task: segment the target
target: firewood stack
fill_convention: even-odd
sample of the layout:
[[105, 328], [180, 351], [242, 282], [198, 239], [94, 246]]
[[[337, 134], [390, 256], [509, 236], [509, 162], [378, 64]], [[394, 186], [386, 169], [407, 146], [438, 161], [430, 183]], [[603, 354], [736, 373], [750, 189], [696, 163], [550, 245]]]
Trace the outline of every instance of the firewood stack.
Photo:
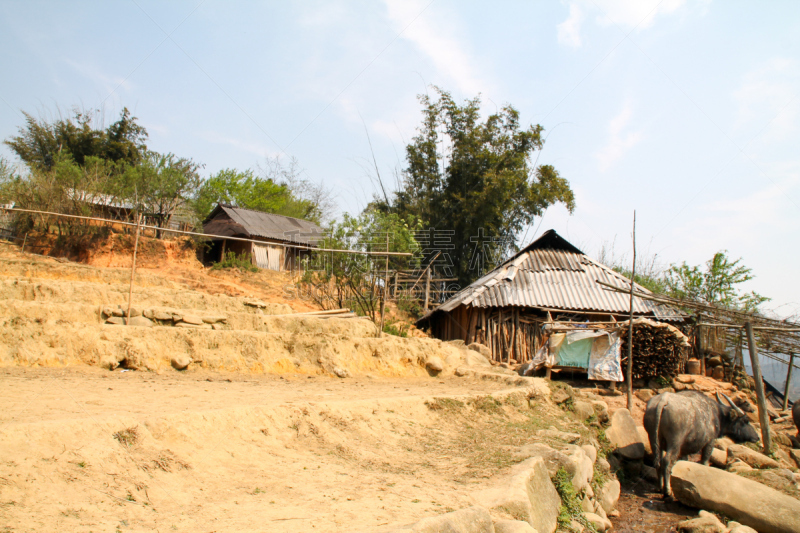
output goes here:
[[[633, 319], [633, 362], [632, 375], [633, 379], [652, 379], [660, 376], [673, 377], [679, 373], [683, 362], [690, 347], [689, 339], [674, 326], [643, 318]], [[627, 369], [628, 337], [628, 321], [620, 323], [620, 335], [623, 341], [621, 351], [623, 373]]]

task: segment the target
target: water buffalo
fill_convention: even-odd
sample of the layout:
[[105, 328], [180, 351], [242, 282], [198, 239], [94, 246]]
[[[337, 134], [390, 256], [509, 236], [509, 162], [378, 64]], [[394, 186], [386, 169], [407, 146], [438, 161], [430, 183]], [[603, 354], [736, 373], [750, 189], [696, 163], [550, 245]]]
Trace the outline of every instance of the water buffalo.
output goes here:
[[793, 403], [792, 410], [792, 417], [795, 425], [798, 431], [797, 437], [800, 439], [800, 400], [798, 400]]
[[714, 440], [726, 435], [737, 442], [755, 442], [759, 440], [757, 432], [741, 409], [734, 404], [728, 396], [722, 395], [729, 404], [723, 403], [718, 392], [716, 401], [697, 391], [683, 391], [678, 393], [667, 392], [656, 395], [648, 401], [644, 418], [644, 423], [655, 459], [655, 467], [658, 472], [660, 487], [666, 497], [671, 497], [670, 478], [672, 467], [679, 457], [702, 452], [701, 464], [708, 465], [713, 450]]

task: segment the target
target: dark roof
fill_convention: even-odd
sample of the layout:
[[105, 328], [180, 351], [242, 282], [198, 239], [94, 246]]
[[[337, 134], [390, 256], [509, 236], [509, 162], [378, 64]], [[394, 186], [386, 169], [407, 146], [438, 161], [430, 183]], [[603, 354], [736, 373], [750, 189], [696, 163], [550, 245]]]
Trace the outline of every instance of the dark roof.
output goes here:
[[[592, 259], [561, 237], [553, 230], [549, 230], [511, 258], [464, 289], [454, 295], [443, 304], [420, 320], [425, 321], [434, 313], [440, 311], [451, 311], [461, 305], [469, 305], [486, 308], [511, 306], [570, 310], [585, 312], [622, 314], [629, 312], [629, 295], [605, 289], [596, 282], [600, 281], [626, 289], [630, 287], [629, 279]], [[662, 320], [682, 320], [683, 315], [677, 309], [634, 297], [634, 313], [638, 315], [649, 315]], [[650, 294], [648, 290], [635, 283], [636, 290]]]
[[248, 237], [259, 237], [286, 242], [293, 242], [311, 246], [315, 246], [323, 237], [323, 229], [313, 222], [277, 214], [266, 213], [254, 210], [227, 205], [219, 204], [208, 216], [203, 223], [205, 233], [230, 236], [241, 235]]

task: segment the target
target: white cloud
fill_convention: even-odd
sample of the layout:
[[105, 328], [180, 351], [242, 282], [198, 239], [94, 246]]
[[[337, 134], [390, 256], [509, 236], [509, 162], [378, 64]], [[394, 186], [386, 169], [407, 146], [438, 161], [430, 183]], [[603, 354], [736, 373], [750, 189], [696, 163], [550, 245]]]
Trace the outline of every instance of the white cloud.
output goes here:
[[748, 142], [766, 126], [766, 130], [760, 135], [759, 141], [776, 140], [784, 139], [794, 130], [800, 109], [800, 104], [795, 97], [800, 89], [800, 70], [796, 61], [785, 58], [773, 58], [745, 75], [741, 85], [733, 94], [733, 99], [737, 106], [737, 110], [733, 130], [747, 137], [743, 142]]
[[[443, 20], [433, 21], [425, 10], [429, 3], [417, 0], [413, 1], [399, 0], [385, 0], [389, 18], [393, 21], [398, 32], [403, 31], [401, 37], [411, 42], [430, 59], [440, 74], [452, 80], [459, 90], [469, 95], [475, 95], [480, 92], [488, 93], [489, 84], [474, 71], [475, 60], [466, 52], [467, 46], [454, 35], [451, 26], [442, 24]], [[447, 17], [447, 21], [453, 21], [452, 17]]]
[[87, 78], [104, 87], [106, 91], [110, 93], [120, 88], [127, 90], [131, 90], [132, 86], [129, 80], [120, 76], [108, 75], [94, 65], [84, 62], [78, 62], [71, 59], [65, 59], [65, 63]]
[[567, 46], [574, 47], [580, 47], [582, 43], [580, 32], [583, 19], [583, 12], [576, 2], [569, 5], [569, 16], [565, 21], [557, 25], [558, 38], [558, 42]]
[[599, 169], [603, 172], [607, 171], [610, 167], [623, 157], [632, 148], [641, 141], [643, 137], [640, 131], [625, 133], [631, 119], [633, 110], [630, 102], [626, 102], [621, 112], [609, 121], [608, 131], [609, 135], [609, 140], [608, 144], [596, 153]]

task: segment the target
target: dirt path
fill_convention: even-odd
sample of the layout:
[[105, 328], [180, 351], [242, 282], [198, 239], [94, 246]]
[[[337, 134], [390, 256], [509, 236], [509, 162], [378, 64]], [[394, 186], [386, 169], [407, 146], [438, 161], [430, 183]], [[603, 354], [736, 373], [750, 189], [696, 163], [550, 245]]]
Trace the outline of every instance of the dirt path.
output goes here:
[[[503, 383], [466, 378], [349, 379], [239, 375], [201, 372], [158, 374], [143, 372], [111, 372], [85, 367], [57, 369], [3, 368], [0, 378], [0, 523], [11, 531], [358, 531], [411, 522], [420, 518], [470, 505], [472, 492], [515, 462], [510, 451], [531, 439], [533, 428], [562, 424], [546, 409], [530, 414], [521, 388], [513, 404], [494, 400], [474, 401], [509, 386]], [[444, 396], [464, 399], [431, 409], [425, 403]]]

